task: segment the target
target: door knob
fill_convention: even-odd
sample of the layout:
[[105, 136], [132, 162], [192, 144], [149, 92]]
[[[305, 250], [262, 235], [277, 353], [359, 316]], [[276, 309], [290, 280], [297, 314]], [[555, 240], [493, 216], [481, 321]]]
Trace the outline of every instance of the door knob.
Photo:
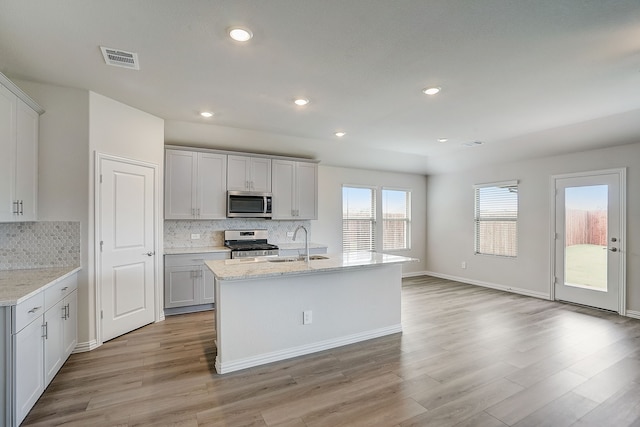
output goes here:
[[617, 252], [618, 250], [618, 249], [614, 247], [609, 249], [611, 252]]
[[149, 252], [142, 254], [145, 255], [146, 255], [150, 257], [156, 254], [154, 253], [156, 252], [149, 251]]

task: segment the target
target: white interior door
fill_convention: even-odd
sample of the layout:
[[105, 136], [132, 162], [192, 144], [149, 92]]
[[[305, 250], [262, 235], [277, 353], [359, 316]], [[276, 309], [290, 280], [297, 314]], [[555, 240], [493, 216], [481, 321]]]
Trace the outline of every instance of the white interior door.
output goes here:
[[556, 198], [555, 219], [556, 230], [555, 259], [555, 299], [586, 305], [619, 312], [622, 308], [620, 303], [624, 285], [622, 239], [623, 221], [621, 188], [624, 184], [622, 172], [594, 173], [588, 175], [572, 176], [555, 179]]
[[154, 231], [155, 203], [155, 168], [131, 162], [104, 158], [100, 158], [99, 219], [100, 261], [99, 265], [102, 341], [106, 341], [154, 321], [155, 281], [155, 235]]

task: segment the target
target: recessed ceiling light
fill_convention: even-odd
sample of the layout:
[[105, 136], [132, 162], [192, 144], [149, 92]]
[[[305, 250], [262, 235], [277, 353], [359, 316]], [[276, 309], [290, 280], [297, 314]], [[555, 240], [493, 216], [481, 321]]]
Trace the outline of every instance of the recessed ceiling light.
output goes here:
[[214, 113], [206, 111], [204, 111], [200, 113], [201, 116], [207, 118], [211, 118], [214, 114]]
[[249, 40], [253, 37], [253, 35], [251, 31], [247, 29], [239, 27], [234, 27], [229, 29], [229, 36], [234, 40], [241, 42], [245, 42]]
[[448, 138], [438, 138], [437, 141], [441, 143], [444, 143], [448, 141]]
[[424, 89], [423, 88], [423, 93], [427, 94], [428, 95], [433, 95], [438, 94], [441, 90], [441, 88], [439, 87], [428, 87]]
[[308, 104], [310, 102], [309, 99], [303, 98], [296, 98], [294, 101], [295, 104], [299, 106], [304, 106]]
[[335, 132], [335, 136], [340, 137], [342, 137], [346, 135], [346, 132], [340, 131], [339, 132]]

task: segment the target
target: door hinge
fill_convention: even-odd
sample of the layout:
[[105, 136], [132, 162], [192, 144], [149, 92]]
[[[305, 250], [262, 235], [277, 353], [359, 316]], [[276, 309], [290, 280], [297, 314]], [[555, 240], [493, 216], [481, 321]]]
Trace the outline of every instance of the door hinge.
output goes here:
[[104, 251], [103, 250], [103, 246], [104, 242], [102, 241], [100, 241], [100, 252]]

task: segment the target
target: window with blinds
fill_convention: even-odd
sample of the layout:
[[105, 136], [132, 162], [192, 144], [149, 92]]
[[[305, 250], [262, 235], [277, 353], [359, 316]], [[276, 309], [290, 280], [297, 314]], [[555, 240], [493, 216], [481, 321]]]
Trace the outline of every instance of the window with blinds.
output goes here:
[[410, 248], [410, 227], [411, 195], [410, 191], [400, 190], [382, 189], [382, 208], [383, 230], [383, 250], [398, 250]]
[[353, 187], [343, 186], [342, 190], [343, 200], [343, 251], [347, 252], [358, 251], [373, 251], [375, 247], [375, 207], [376, 203], [375, 198], [375, 189], [367, 187]]
[[475, 192], [475, 253], [511, 257], [517, 257], [517, 231], [518, 209], [518, 181], [478, 185], [474, 186]]

